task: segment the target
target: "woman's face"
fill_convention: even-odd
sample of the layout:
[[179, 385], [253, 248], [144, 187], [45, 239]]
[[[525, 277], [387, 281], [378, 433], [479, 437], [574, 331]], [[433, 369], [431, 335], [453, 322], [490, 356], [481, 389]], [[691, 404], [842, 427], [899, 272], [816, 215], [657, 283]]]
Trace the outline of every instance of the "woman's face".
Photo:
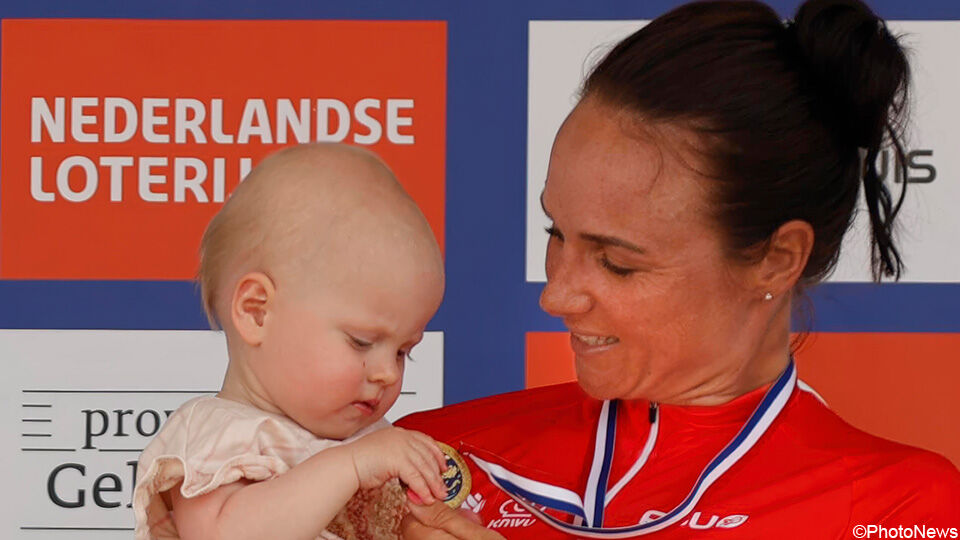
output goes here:
[[547, 284], [541, 296], [541, 307], [551, 315], [562, 317], [570, 331], [580, 385], [595, 398], [643, 398], [666, 403], [695, 403], [722, 393], [742, 377], [744, 362], [758, 347], [757, 317], [751, 316], [756, 300], [743, 284], [747, 266], [735, 264], [725, 257], [721, 236], [709, 215], [707, 181], [682, 162], [677, 150], [691, 141], [676, 129], [659, 128], [653, 138], [625, 122], [616, 110], [586, 97], [567, 118], [554, 143], [542, 203], [553, 224], [546, 257]]

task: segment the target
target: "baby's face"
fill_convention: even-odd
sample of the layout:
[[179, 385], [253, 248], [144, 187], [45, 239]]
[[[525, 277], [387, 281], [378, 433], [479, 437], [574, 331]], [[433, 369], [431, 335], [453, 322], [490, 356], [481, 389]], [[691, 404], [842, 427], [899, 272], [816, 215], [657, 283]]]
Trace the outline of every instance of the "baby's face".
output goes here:
[[284, 413], [321, 438], [343, 439], [381, 418], [399, 396], [407, 353], [422, 339], [424, 328], [438, 307], [442, 296], [442, 276], [428, 270], [432, 266], [410, 261], [387, 264], [377, 260], [324, 274], [324, 278], [302, 275], [285, 284], [278, 282], [275, 308], [268, 317], [268, 337], [264, 340], [261, 358], [254, 367], [258, 379], [272, 400]]

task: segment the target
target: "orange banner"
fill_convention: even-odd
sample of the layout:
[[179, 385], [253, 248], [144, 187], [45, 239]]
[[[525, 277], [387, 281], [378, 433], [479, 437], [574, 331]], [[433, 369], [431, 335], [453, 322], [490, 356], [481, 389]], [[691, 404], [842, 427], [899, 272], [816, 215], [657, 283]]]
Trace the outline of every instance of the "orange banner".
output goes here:
[[184, 280], [193, 278], [197, 264], [196, 250], [203, 227], [248, 170], [268, 152], [296, 142], [329, 141], [368, 146], [382, 156], [424, 211], [442, 247], [444, 226], [446, 26], [441, 22], [276, 21], [6, 20], [2, 23], [2, 152], [0, 206], [0, 279]]

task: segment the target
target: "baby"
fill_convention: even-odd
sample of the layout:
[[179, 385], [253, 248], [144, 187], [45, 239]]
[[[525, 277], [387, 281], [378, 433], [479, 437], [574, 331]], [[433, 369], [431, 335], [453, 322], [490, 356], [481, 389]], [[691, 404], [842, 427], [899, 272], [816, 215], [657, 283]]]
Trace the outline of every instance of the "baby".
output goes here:
[[340, 145], [305, 145], [286, 149], [269, 156], [248, 175], [209, 225], [202, 239], [199, 278], [207, 315], [225, 331], [230, 362], [219, 394], [193, 399], [179, 408], [141, 455], [134, 495], [137, 540], [164, 538], [201, 539], [396, 538], [405, 499], [397, 478], [409, 487], [411, 499], [430, 503], [447, 495], [441, 476], [447, 461], [430, 436], [390, 426], [382, 417], [399, 396], [405, 360], [440, 304], [445, 283], [441, 254], [424, 216], [382, 162], [368, 151]]

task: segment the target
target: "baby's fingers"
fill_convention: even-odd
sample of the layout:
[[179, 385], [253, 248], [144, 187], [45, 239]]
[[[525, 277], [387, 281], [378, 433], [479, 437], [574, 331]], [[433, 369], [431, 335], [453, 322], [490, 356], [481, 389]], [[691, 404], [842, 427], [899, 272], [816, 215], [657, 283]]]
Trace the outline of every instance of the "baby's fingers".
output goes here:
[[431, 490], [435, 496], [441, 500], [446, 499], [447, 490], [440, 473], [435, 463], [435, 459], [430, 450], [432, 446], [415, 444], [413, 447], [417, 454], [416, 464], [424, 478], [426, 479]]
[[407, 485], [408, 489], [418, 496], [424, 504], [432, 504], [435, 500], [427, 481], [419, 470], [413, 467], [404, 467], [400, 473], [400, 479]]
[[437, 463], [441, 473], [447, 470], [447, 457], [439, 447], [437, 442], [426, 434], [414, 432], [416, 437], [427, 449]]
[[438, 464], [440, 472], [442, 473], [446, 471], [448, 467], [447, 462], [447, 457], [434, 441], [434, 443], [428, 446], [434, 458]]

